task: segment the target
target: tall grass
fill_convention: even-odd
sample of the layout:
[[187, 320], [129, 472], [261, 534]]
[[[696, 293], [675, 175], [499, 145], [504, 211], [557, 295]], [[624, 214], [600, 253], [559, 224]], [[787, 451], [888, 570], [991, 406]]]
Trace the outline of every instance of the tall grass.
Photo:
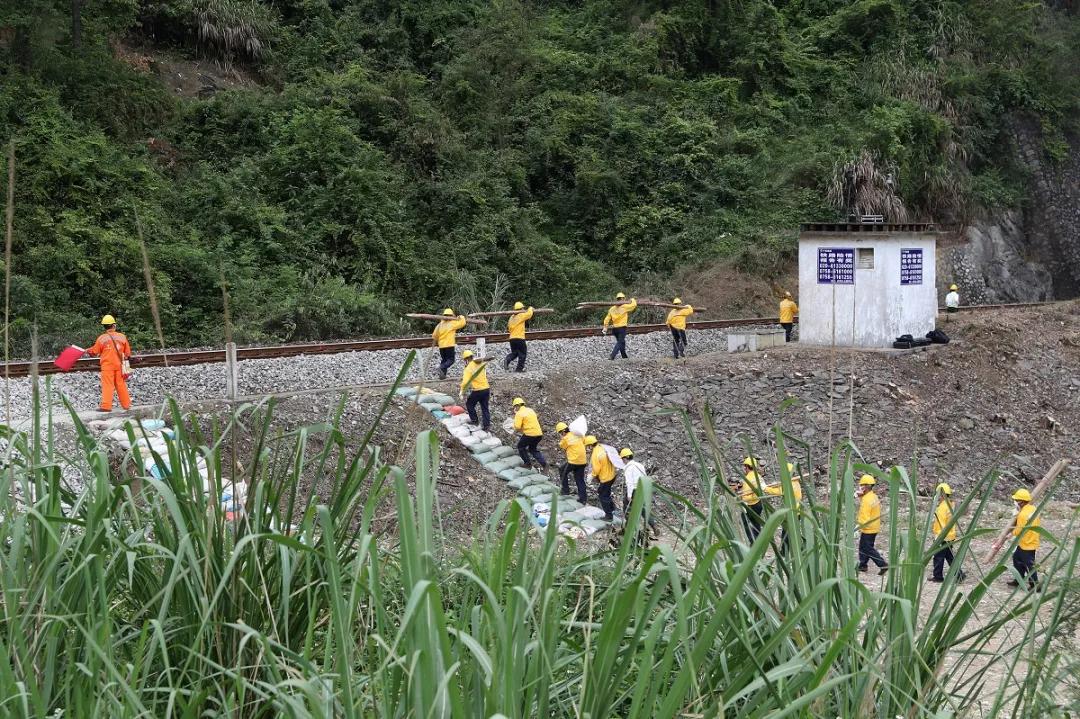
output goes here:
[[[616, 548], [579, 547], [558, 537], [554, 524], [536, 529], [516, 499], [503, 502], [466, 548], [446, 540], [438, 530], [439, 439], [429, 431], [416, 436], [413, 482], [370, 444], [374, 427], [352, 447], [338, 427], [342, 403], [320, 424], [276, 431], [271, 404], [238, 408], [227, 424], [205, 434], [172, 403], [167, 408], [179, 435], [169, 445], [171, 477], [124, 480], [87, 430], [77, 423], [79, 456], [63, 456], [50, 421], [29, 434], [5, 432], [14, 457], [3, 473], [0, 558], [0, 715], [104, 717], [550, 717], [907, 717], [1052, 715], [1056, 710], [1053, 636], [1075, 604], [1069, 591], [1078, 544], [1062, 540], [1043, 556], [1046, 591], [1015, 594], [1002, 606], [987, 601], [987, 588], [1007, 570], [998, 562], [979, 580], [927, 589], [922, 581], [933, 547], [925, 512], [915, 511], [914, 477], [899, 467], [883, 474], [862, 463], [854, 446], [841, 446], [819, 488], [807, 487], [812, 509], [776, 506], [757, 542], [746, 544], [721, 471], [702, 474], [704, 506], [645, 482], [634, 502], [667, 500], [685, 520], [673, 525], [674, 543], [641, 549], [634, 541], [635, 514]], [[857, 581], [851, 533], [853, 474], [872, 470], [889, 489], [886, 527], [891, 572], [871, 589]], [[249, 423], [261, 416], [243, 471], [251, 485], [246, 520], [234, 525], [206, 496], [195, 468], [199, 456], [206, 458], [215, 482], [231, 479], [237, 465], [224, 451], [232, 425]], [[981, 480], [957, 510], [966, 519], [958, 554], [971, 566], [969, 549], [995, 480], [993, 472]], [[724, 467], [722, 444], [693, 445], [703, 466]], [[378, 534], [375, 519], [389, 504], [396, 519], [393, 533]], [[776, 430], [776, 466], [785, 467], [788, 439]], [[776, 553], [781, 525], [791, 533], [790, 552]], [[87, 486], [72, 490], [64, 478], [77, 471]]]

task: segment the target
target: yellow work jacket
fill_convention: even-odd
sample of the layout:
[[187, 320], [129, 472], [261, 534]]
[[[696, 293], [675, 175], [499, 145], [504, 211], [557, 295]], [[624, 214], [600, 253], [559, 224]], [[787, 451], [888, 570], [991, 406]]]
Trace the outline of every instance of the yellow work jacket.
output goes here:
[[605, 327], [610, 326], [614, 328], [622, 328], [627, 326], [628, 322], [628, 315], [637, 309], [637, 301], [635, 297], [628, 303], [620, 305], [612, 306], [605, 317], [603, 323]]
[[[792, 492], [796, 505], [801, 503], [803, 494], [800, 481], [792, 477]], [[765, 486], [763, 489], [765, 494], [773, 496], [782, 496], [783, 492], [783, 485], [779, 484]]]
[[862, 496], [860, 500], [860, 504], [857, 516], [857, 522], [860, 532], [864, 534], [876, 534], [880, 532], [881, 526], [881, 509], [880, 502], [875, 493], [871, 490]]
[[534, 437], [538, 436], [542, 436], [542, 430], [536, 412], [530, 408], [523, 406], [516, 411], [514, 418], [514, 428], [526, 436]]
[[667, 326], [672, 329], [681, 330], [685, 330], [687, 318], [694, 313], [693, 307], [688, 305], [678, 309], [672, 309], [668, 314], [666, 321]]
[[744, 476], [744, 480], [740, 488], [739, 495], [744, 504], [748, 506], [752, 506], [756, 505], [761, 501], [759, 496], [761, 492], [759, 476], [754, 472], [749, 472]]
[[432, 334], [432, 336], [439, 348], [450, 348], [456, 346], [456, 333], [466, 325], [466, 318], [462, 315], [454, 319], [444, 320], [438, 323]]
[[466, 365], [461, 382], [460, 388], [463, 393], [467, 387], [472, 391], [478, 391], [490, 389], [489, 381], [487, 375], [487, 362], [480, 362], [473, 360]]
[[616, 474], [616, 470], [607, 454], [606, 450], [598, 444], [592, 449], [591, 460], [591, 475], [602, 483], [608, 483], [614, 481]]
[[[952, 519], [952, 509], [950, 501], [945, 499], [940, 502], [935, 511], [933, 525], [933, 533], [935, 538], [939, 537], [944, 529]], [[945, 539], [947, 541], [955, 541], [957, 534], [955, 523], [950, 529]]]
[[534, 314], [534, 309], [530, 307], [526, 310], [517, 314], [511, 316], [508, 322], [509, 339], [525, 339], [526, 322], [532, 318]]
[[568, 464], [581, 465], [586, 464], [586, 449], [582, 438], [572, 432], [566, 432], [560, 440], [559, 445], [560, 449], [564, 450]]
[[779, 323], [793, 323], [795, 316], [799, 313], [799, 309], [796, 303], [790, 299], [785, 299], [781, 301], [779, 311]]
[[1040, 542], [1040, 538], [1039, 534], [1031, 529], [1041, 526], [1039, 517], [1031, 518], [1036, 510], [1035, 504], [1029, 503], [1023, 506], [1017, 515], [1013, 532], [1013, 536], [1020, 536], [1019, 548], [1023, 550], [1036, 550]]

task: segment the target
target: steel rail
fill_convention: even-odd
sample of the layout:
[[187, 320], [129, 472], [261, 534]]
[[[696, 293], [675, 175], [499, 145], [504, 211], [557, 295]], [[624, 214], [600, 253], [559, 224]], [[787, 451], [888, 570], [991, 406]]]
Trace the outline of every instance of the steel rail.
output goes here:
[[[433, 345], [430, 336], [418, 337], [243, 347], [237, 349], [237, 360], [285, 358], [309, 355], [404, 349], [421, 349]], [[133, 355], [130, 362], [133, 369], [199, 365], [225, 362], [225, 349], [149, 353]], [[758, 317], [709, 320], [687, 322], [687, 328], [691, 330], [706, 330], [759, 325], [776, 325], [776, 317]], [[597, 326], [529, 331], [529, 340], [550, 340], [599, 336]], [[960, 311], [976, 311], [1024, 308], [1048, 305], [1056, 302], [1006, 304], [961, 306]], [[459, 342], [471, 345], [481, 338], [490, 343], [508, 342], [508, 333], [487, 333], [483, 334], [459, 334]], [[34, 371], [35, 362], [19, 361], [5, 364], [9, 375], [14, 378], [27, 377]], [[628, 335], [667, 331], [665, 324], [640, 324], [627, 326]], [[79, 372], [97, 371], [99, 366], [97, 359], [81, 359], [68, 371]], [[52, 362], [37, 362], [35, 371], [41, 375], [62, 373]]]

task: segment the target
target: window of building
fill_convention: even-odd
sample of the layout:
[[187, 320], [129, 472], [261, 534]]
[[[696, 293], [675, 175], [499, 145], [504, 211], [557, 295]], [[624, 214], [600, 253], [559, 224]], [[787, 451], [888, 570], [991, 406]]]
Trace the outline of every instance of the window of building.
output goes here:
[[863, 269], [870, 270], [874, 269], [874, 248], [857, 248], [857, 261], [856, 263], [857, 269]]

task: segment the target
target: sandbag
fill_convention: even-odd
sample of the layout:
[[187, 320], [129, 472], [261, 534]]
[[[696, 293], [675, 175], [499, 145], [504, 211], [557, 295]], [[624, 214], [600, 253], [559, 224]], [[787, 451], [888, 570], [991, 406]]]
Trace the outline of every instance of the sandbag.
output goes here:
[[451, 435], [459, 439], [466, 438], [474, 439], [475, 441], [479, 441], [472, 437], [472, 434], [467, 427], [459, 426], [447, 427]]
[[484, 454], [490, 452], [490, 448], [485, 446], [482, 441], [478, 441], [469, 447], [469, 449], [473, 454], [475, 459], [476, 455]]
[[501, 458], [485, 465], [485, 467], [496, 474], [502, 471], [509, 469], [513, 466], [508, 459]]
[[422, 408], [429, 412], [436, 410], [441, 410], [441, 405], [436, 403], [426, 402], [421, 402], [420, 405]]
[[564, 525], [578, 525], [587, 518], [582, 516], [579, 511], [573, 511], [560, 515], [560, 529]]
[[524, 463], [520, 456], [515, 455], [513, 455], [501, 458], [501, 462], [502, 461], [508, 464], [506, 468], [518, 467], [522, 467]]
[[598, 507], [592, 506], [585, 506], [575, 512], [578, 514], [584, 519], [600, 519], [604, 517], [604, 511]]
[[524, 486], [519, 492], [520, 495], [532, 498], [542, 494], [551, 494], [557, 491], [557, 488], [553, 485], [549, 483], [538, 483], [540, 482]]
[[472, 428], [472, 436], [480, 440], [484, 440], [492, 438], [491, 433], [482, 429], [478, 428]]
[[596, 531], [608, 528], [610, 526], [610, 522], [600, 519], [586, 519], [581, 522], [582, 527], [587, 530], [591, 528]]
[[481, 444], [486, 447], [490, 449], [501, 446], [502, 442], [498, 438], [494, 437], [490, 437], [481, 441]]
[[511, 447], [503, 445], [499, 446], [494, 448], [493, 447], [492, 452], [501, 458], [505, 458], [516, 455], [516, 450]]
[[562, 517], [585, 506], [576, 500], [563, 497], [560, 497], [558, 503], [557, 510]]
[[553, 500], [555, 493], [550, 491], [545, 491], [529, 497], [530, 501], [534, 503], [534, 507], [537, 504], [544, 504], [550, 506], [550, 504]]
[[[475, 459], [482, 464], [486, 466], [490, 463], [498, 461], [499, 459], [498, 457], [490, 452], [486, 452], [475, 455]], [[509, 467], [504, 467], [501, 469], [506, 469]]]
[[165, 426], [164, 420], [160, 419], [141, 419], [138, 423], [146, 432], [154, 432], [162, 430]]
[[413, 387], [400, 387], [395, 390], [395, 394], [400, 397], [415, 397], [417, 393], [417, 388]]
[[569, 431], [581, 437], [588, 435], [588, 426], [587, 421], [584, 415], [579, 415], [574, 421], [569, 424]]
[[441, 406], [453, 405], [455, 402], [454, 398], [449, 395], [438, 393], [434, 393], [425, 398], [421, 401], [429, 401], [438, 403]]
[[500, 478], [505, 481], [509, 481], [525, 475], [531, 474], [530, 471], [522, 467], [515, 467], [506, 469], [498, 473]]
[[458, 441], [464, 446], [471, 449], [474, 445], [478, 444], [478, 440], [470, 436], [463, 437], [457, 437]]
[[520, 476], [508, 481], [507, 485], [511, 490], [519, 491], [525, 487], [545, 481], [544, 480], [536, 478], [536, 475], [527, 475], [525, 476]]
[[443, 418], [442, 423], [446, 428], [463, 427], [467, 427], [469, 422], [469, 418], [467, 414], [453, 416], [447, 415]]
[[450, 405], [443, 408], [449, 415], [454, 416], [460, 415], [466, 412], [465, 408], [458, 405]]
[[441, 409], [436, 409], [431, 412], [433, 416], [437, 419], [446, 419], [450, 417], [448, 413]]

